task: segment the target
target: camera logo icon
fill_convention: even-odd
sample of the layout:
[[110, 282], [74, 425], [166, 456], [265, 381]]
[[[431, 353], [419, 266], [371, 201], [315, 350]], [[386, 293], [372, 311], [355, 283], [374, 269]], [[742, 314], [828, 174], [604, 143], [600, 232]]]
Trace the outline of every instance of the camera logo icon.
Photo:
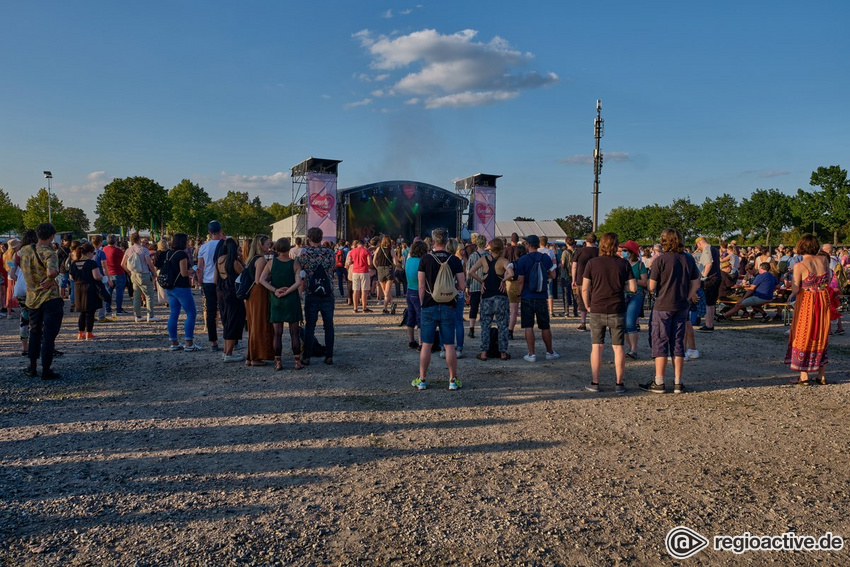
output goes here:
[[685, 526], [677, 526], [669, 531], [665, 539], [665, 543], [667, 551], [673, 558], [681, 560], [689, 558], [708, 546], [709, 540], [697, 532]]

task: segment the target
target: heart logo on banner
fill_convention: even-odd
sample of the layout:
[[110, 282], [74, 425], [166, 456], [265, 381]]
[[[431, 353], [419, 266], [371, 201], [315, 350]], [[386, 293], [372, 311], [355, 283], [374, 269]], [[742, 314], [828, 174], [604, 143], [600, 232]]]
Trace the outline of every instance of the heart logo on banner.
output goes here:
[[330, 195], [314, 195], [316, 194], [310, 196], [310, 207], [321, 217], [325, 217], [333, 208], [335, 204], [335, 198]]
[[402, 188], [405, 196], [410, 199], [411, 198], [416, 194], [416, 186], [414, 185], [404, 185]]
[[484, 203], [478, 203], [475, 207], [475, 211], [477, 216], [482, 223], [486, 225], [490, 221], [494, 215], [494, 210], [492, 205]]

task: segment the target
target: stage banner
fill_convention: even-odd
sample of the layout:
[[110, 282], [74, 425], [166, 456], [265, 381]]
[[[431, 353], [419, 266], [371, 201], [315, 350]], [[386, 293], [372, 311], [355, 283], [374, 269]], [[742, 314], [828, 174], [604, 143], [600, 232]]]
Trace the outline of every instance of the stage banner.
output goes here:
[[323, 240], [335, 242], [337, 235], [337, 178], [334, 174], [314, 172], [307, 172], [307, 228], [318, 227], [322, 229], [324, 235]]
[[495, 224], [496, 188], [476, 186], [474, 189], [474, 204], [473, 211], [474, 217], [473, 228], [473, 232], [484, 235], [488, 242], [495, 237]]

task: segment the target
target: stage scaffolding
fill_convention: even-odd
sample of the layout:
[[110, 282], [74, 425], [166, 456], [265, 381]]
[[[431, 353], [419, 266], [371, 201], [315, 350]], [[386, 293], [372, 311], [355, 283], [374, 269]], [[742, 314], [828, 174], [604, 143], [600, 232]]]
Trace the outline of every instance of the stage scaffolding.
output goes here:
[[475, 187], [496, 187], [496, 180], [503, 176], [499, 175], [478, 173], [471, 176], [455, 181], [455, 190], [458, 195], [468, 200], [468, 209], [466, 212], [466, 222], [464, 223], [462, 219], [463, 212], [459, 210], [459, 224], [464, 224], [466, 225], [468, 230], [473, 231], [474, 197], [474, 193]]
[[291, 168], [292, 194], [290, 206], [293, 215], [296, 215], [296, 221], [293, 225], [292, 239], [297, 234], [306, 234], [307, 213], [306, 209], [307, 203], [307, 174], [311, 172], [316, 173], [328, 173], [338, 176], [338, 165], [343, 160], [334, 160], [310, 157]]

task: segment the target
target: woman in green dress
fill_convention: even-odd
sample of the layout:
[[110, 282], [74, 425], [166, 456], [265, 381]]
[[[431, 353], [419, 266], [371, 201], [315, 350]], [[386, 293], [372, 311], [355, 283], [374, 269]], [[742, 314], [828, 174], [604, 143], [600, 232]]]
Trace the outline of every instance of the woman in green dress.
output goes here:
[[273, 249], [276, 255], [273, 261], [266, 263], [258, 282], [270, 291], [270, 320], [274, 328], [274, 338], [275, 370], [282, 370], [282, 339], [284, 324], [288, 323], [296, 370], [302, 369], [300, 353], [301, 348], [300, 339], [300, 323], [303, 319], [300, 296], [301, 279], [300, 275], [301, 267], [298, 261], [290, 257], [291, 244], [289, 238], [280, 238], [275, 243]]

